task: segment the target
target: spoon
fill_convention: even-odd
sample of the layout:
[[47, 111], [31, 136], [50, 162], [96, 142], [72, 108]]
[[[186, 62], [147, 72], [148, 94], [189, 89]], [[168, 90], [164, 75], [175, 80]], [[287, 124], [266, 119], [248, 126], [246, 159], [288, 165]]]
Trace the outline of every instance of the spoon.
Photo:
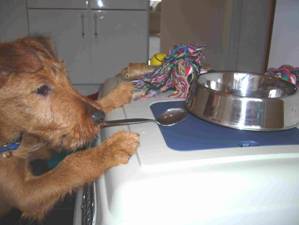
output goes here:
[[106, 127], [117, 126], [135, 124], [151, 122], [157, 123], [158, 125], [165, 126], [171, 126], [181, 121], [187, 116], [187, 112], [185, 109], [181, 108], [170, 108], [165, 111], [161, 114], [159, 116], [157, 119], [140, 118], [136, 118], [126, 119], [116, 120], [104, 121], [102, 127]]

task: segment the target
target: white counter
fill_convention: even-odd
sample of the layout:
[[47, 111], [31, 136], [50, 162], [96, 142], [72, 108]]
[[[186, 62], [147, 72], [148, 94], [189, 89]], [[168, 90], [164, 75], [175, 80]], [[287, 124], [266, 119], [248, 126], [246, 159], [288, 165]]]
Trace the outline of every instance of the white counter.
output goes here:
[[[299, 167], [299, 149], [298, 145], [280, 146], [259, 146], [244, 148], [240, 147], [199, 151], [175, 151], [167, 146], [159, 128], [155, 123], [149, 123], [121, 127], [105, 128], [102, 132], [102, 138], [108, 137], [118, 130], [129, 130], [140, 134], [140, 146], [136, 155], [132, 156], [128, 164], [110, 169], [95, 183], [96, 199], [95, 224], [102, 225], [204, 225], [222, 225], [245, 224], [252, 225], [269, 224], [274, 225], [289, 224], [299, 224], [299, 218], [297, 214], [299, 210], [299, 177], [298, 173]], [[154, 99], [134, 102], [107, 115], [107, 119], [116, 119], [140, 117], [153, 118], [152, 113], [149, 107], [153, 102], [170, 100], [165, 98], [152, 98]]]

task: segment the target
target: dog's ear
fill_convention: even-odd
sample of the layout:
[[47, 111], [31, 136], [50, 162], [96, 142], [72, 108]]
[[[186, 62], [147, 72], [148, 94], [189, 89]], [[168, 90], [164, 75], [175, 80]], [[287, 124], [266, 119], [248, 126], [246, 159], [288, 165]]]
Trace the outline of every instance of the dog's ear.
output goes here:
[[26, 72], [30, 73], [35, 72], [41, 68], [42, 64], [40, 60], [34, 52], [30, 48], [25, 46], [18, 42], [12, 42], [10, 43], [6, 43], [0, 44], [0, 72], [1, 80], [2, 82], [5, 78], [4, 77], [11, 73], [17, 73]]
[[43, 56], [49, 59], [56, 60], [57, 62], [57, 57], [55, 53], [54, 48], [49, 38], [41, 36], [37, 36], [33, 37], [28, 37], [21, 39], [21, 42], [28, 47], [33, 49], [38, 53], [44, 54], [43, 55]]
[[11, 73], [19, 73], [23, 72], [32, 73], [42, 68], [42, 58], [46, 58], [57, 61], [57, 58], [55, 54], [51, 43], [49, 39], [44, 37], [27, 37], [18, 40], [14, 42], [4, 43], [0, 44], [0, 88], [4, 84], [7, 79], [7, 75]]

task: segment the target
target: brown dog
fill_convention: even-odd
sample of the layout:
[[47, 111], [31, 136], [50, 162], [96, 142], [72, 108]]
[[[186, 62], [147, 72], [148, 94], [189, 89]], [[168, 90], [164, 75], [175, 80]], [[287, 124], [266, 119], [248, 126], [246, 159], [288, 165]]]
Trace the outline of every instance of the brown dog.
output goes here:
[[64, 64], [58, 60], [48, 39], [40, 37], [27, 37], [14, 42], [0, 44], [0, 147], [20, 138], [20, 145], [17, 150], [13, 151], [10, 157], [0, 157], [0, 215], [5, 213], [12, 208], [17, 208], [22, 211], [23, 216], [37, 219], [41, 219], [57, 200], [62, 198], [73, 190], [97, 178], [106, 170], [114, 166], [125, 163], [136, 150], [138, 145], [138, 135], [130, 132], [118, 132], [98, 146], [88, 150], [75, 152], [66, 157], [56, 168], [39, 176], [34, 176], [31, 172], [29, 166], [30, 161], [40, 157], [44, 158], [50, 156], [51, 151], [74, 150], [86, 145], [95, 139], [100, 129], [104, 113], [130, 101], [132, 89], [131, 84], [123, 83], [106, 96], [96, 103], [80, 95], [70, 84]]

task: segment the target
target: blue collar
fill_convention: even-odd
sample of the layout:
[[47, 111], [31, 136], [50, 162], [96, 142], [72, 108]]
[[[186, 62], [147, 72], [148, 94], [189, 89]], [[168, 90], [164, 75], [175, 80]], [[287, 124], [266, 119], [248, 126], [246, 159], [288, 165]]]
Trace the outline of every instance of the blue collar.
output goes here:
[[4, 152], [17, 150], [20, 145], [21, 138], [17, 138], [19, 139], [11, 143], [6, 144], [2, 146], [0, 146], [0, 153], [4, 153]]

